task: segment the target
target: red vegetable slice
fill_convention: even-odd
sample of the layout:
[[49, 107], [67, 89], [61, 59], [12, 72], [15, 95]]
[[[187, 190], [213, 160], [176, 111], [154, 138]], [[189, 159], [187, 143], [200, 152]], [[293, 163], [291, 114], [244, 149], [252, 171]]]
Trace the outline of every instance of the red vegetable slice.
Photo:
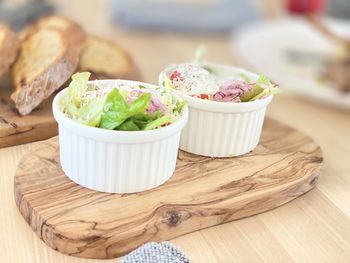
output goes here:
[[180, 73], [179, 72], [175, 70], [171, 75], [170, 78], [170, 80], [172, 80], [176, 79], [180, 77]]
[[202, 99], [207, 100], [209, 100], [209, 95], [207, 94], [197, 94], [199, 95], [195, 94], [190, 96], [198, 98]]
[[209, 96], [206, 94], [200, 94], [200, 98], [203, 99], [209, 99]]

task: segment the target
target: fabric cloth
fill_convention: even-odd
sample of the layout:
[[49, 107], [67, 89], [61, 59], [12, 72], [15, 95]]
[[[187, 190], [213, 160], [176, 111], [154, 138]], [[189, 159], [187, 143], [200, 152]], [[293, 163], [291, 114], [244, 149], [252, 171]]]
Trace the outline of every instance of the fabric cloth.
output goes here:
[[147, 243], [133, 251], [129, 254], [121, 258], [121, 263], [191, 263], [191, 262], [180, 249], [175, 246], [169, 242], [163, 242], [159, 243], [151, 242]]

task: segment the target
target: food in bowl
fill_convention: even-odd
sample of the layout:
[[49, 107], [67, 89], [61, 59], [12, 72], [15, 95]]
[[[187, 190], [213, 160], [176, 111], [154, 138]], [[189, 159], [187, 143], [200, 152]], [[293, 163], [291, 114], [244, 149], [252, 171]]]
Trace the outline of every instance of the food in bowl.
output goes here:
[[238, 75], [233, 75], [229, 74], [224, 76], [206, 64], [196, 63], [189, 63], [173, 65], [168, 68], [163, 74], [162, 79], [165, 81], [162, 85], [193, 97], [220, 102], [229, 102], [233, 103], [254, 101], [268, 96], [276, 91], [276, 85], [272, 84], [264, 75], [260, 75], [257, 79], [253, 80], [246, 74], [242, 72]]
[[260, 76], [242, 69], [230, 66], [217, 64], [196, 62], [185, 64], [171, 65], [161, 72], [159, 79], [159, 84], [181, 97], [188, 103], [189, 111], [189, 119], [188, 123], [182, 132], [180, 144], [180, 149], [192, 153], [205, 156], [216, 157], [230, 157], [245, 154], [253, 150], [258, 144], [261, 132], [267, 105], [271, 102], [273, 95], [279, 88], [270, 82], [265, 76]]
[[161, 185], [171, 177], [175, 168], [181, 131], [187, 122], [188, 110], [182, 99], [158, 86], [134, 81], [122, 80], [104, 80], [88, 81], [89, 73], [79, 73], [74, 75], [71, 85], [57, 94], [53, 102], [53, 112], [59, 127], [60, 160], [62, 169], [71, 180], [84, 187], [103, 192], [118, 193], [128, 193], [144, 191]]
[[114, 130], [134, 131], [141, 130], [150, 130], [169, 125], [180, 117], [180, 113], [184, 104], [183, 100], [179, 98], [175, 100], [168, 90], [162, 87], [145, 84], [141, 84], [137, 82], [127, 82], [120, 80], [116, 80], [113, 86], [103, 85], [98, 81], [89, 82], [90, 73], [87, 72], [83, 73], [77, 73], [72, 76], [72, 81], [68, 87], [66, 95], [62, 98], [61, 105], [62, 112], [72, 119], [86, 125], [107, 129]]

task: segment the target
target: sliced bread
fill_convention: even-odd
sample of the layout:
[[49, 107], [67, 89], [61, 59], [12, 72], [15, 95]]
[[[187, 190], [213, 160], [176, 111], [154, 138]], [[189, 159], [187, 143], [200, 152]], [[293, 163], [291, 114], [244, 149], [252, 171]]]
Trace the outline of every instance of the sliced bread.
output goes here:
[[88, 71], [92, 73], [92, 77], [101, 79], [105, 78], [120, 79], [124, 79], [137, 80], [140, 76], [138, 69], [129, 54], [125, 50], [115, 43], [98, 37], [92, 36], [87, 36], [84, 47], [81, 54], [78, 69], [78, 71]]
[[6, 72], [7, 72], [10, 67], [15, 60], [17, 56], [20, 44], [19, 38], [18, 38], [16, 33], [10, 30], [10, 28], [4, 25], [0, 25], [0, 77]]
[[36, 31], [43, 29], [55, 29], [60, 31], [66, 35], [68, 42], [78, 49], [82, 49], [85, 39], [85, 32], [83, 28], [79, 24], [68, 18], [63, 16], [57, 15], [46, 16], [41, 18], [35, 22], [24, 29], [21, 33], [21, 39], [25, 39]]
[[11, 97], [15, 103], [18, 110], [21, 115], [27, 115], [44, 100], [47, 98], [64, 83], [69, 79], [74, 72], [78, 64], [79, 54], [75, 48], [71, 48], [64, 34], [58, 30], [52, 29], [41, 29], [27, 36], [22, 42], [20, 54], [12, 69], [12, 80], [15, 90]]

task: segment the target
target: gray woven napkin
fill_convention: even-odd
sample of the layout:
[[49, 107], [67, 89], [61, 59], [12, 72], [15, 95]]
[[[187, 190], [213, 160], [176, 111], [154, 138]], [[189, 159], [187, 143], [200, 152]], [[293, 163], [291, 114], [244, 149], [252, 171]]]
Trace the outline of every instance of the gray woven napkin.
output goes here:
[[191, 263], [191, 262], [180, 249], [175, 246], [169, 242], [163, 242], [159, 243], [151, 242], [147, 243], [133, 251], [129, 254], [121, 258], [121, 263]]

